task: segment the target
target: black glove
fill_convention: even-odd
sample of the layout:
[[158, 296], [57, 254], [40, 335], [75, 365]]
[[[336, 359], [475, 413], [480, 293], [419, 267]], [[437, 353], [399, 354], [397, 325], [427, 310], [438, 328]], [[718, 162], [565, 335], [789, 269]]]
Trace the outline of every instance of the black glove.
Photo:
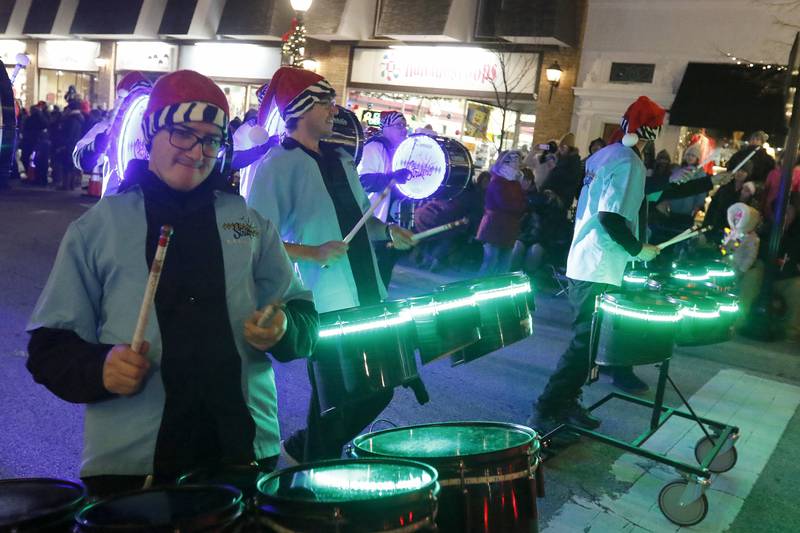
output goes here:
[[105, 152], [108, 147], [110, 140], [110, 136], [105, 132], [101, 132], [96, 135], [94, 142], [94, 151], [100, 153]]
[[390, 178], [395, 180], [397, 184], [405, 184], [412, 175], [411, 171], [405, 168], [401, 168], [389, 174]]

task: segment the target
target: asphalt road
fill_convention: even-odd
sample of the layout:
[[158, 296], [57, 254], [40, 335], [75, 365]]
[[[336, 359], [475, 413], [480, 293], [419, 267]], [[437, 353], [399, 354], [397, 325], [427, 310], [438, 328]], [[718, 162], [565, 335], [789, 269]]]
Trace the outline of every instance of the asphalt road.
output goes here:
[[[95, 202], [76, 193], [15, 187], [0, 193], [0, 425], [0, 478], [34, 476], [77, 478], [82, 434], [82, 407], [63, 402], [33, 382], [25, 367], [27, 335], [23, 329], [53, 262], [58, 244], [68, 224]], [[800, 429], [794, 397], [800, 389], [800, 350], [797, 345], [779, 343], [765, 344], [739, 338], [733, 341], [715, 346], [676, 350], [670, 373], [685, 395], [705, 403], [724, 383], [733, 392], [709, 403], [708, 417], [722, 416], [727, 404], [768, 406], [741, 429], [752, 430], [754, 438], [738, 445], [739, 462], [718, 492], [709, 494], [710, 511], [696, 531], [800, 531], [800, 510], [794, 503], [800, 471], [795, 450], [800, 449]], [[568, 309], [564, 299], [542, 291], [538, 294], [533, 336], [468, 364], [453, 368], [443, 359], [421, 368], [432, 401], [420, 407], [409, 390], [397, 389], [393, 402], [380, 417], [399, 425], [458, 420], [488, 420], [523, 424], [530, 413], [531, 401], [538, 395], [569, 340]], [[641, 480], [678, 477], [653, 463], [585, 439], [546, 462], [547, 496], [539, 501], [540, 527], [545, 531], [676, 531], [659, 513], [652, 493], [642, 488]], [[281, 427], [284, 436], [303, 425], [309, 392], [304, 362], [276, 363]], [[641, 432], [648, 422], [648, 411], [626, 404], [615, 404], [601, 410], [604, 432], [629, 439]], [[471, 274], [449, 272], [441, 276], [399, 267], [390, 290], [394, 297], [423, 293], [442, 283]], [[585, 400], [592, 403], [614, 389], [605, 378], [585, 390]], [[643, 366], [636, 371], [651, 384], [655, 384], [657, 369]], [[622, 472], [627, 462], [640, 466], [645, 476], [632, 477]], [[679, 404], [679, 397], [668, 391], [667, 403]]]

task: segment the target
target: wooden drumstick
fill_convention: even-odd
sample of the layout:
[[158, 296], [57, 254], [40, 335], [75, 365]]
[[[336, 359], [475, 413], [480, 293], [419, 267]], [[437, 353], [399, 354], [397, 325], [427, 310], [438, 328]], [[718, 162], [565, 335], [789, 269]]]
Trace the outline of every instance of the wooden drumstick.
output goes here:
[[708, 227], [703, 228], [679, 235], [662, 243], [657, 245], [658, 248], [662, 250], [665, 248], [697, 236], [712, 229], [709, 225]]
[[169, 242], [173, 232], [173, 228], [169, 225], [162, 225], [161, 231], [154, 259], [151, 265], [150, 271], [144, 295], [138, 317], [136, 327], [131, 345], [132, 350], [139, 353], [143, 342], [145, 330], [148, 322], [149, 312], [153, 304]]
[[[449, 230], [461, 226], [465, 225], [469, 222], [467, 217], [460, 218], [461, 219], [435, 227], [419, 233], [415, 234], [411, 237], [411, 241], [417, 242], [424, 239]], [[394, 246], [392, 242], [387, 243], [387, 248], [393, 248]]]
[[396, 182], [393, 178], [386, 187], [370, 206], [368, 210], [364, 213], [362, 217], [348, 234], [344, 237], [343, 242], [348, 243], [348, 245], [358, 232], [372, 216], [374, 212], [382, 201], [389, 195], [393, 186], [394, 186]]

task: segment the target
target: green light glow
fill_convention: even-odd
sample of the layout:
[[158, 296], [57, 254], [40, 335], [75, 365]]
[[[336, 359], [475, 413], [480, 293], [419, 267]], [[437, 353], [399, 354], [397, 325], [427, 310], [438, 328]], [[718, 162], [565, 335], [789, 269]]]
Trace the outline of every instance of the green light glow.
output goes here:
[[667, 314], [668, 313], [654, 313], [649, 311], [645, 311], [637, 309], [626, 308], [610, 302], [602, 301], [600, 307], [605, 311], [609, 313], [645, 321], [673, 323], [680, 321], [683, 315], [680, 312]]
[[712, 311], [702, 311], [695, 308], [685, 307], [681, 309], [681, 314], [686, 317], [692, 318], [703, 319], [712, 319], [720, 317], [720, 312], [718, 308]]
[[709, 269], [708, 274], [711, 278], [724, 277], [734, 277], [736, 273], [732, 270], [728, 269]]
[[477, 291], [470, 296], [443, 302], [434, 302], [424, 305], [411, 307], [400, 310], [399, 314], [393, 315], [386, 314], [382, 317], [371, 319], [356, 323], [338, 323], [320, 330], [319, 337], [325, 338], [382, 329], [410, 322], [415, 318], [467, 307], [474, 306], [482, 302], [519, 295], [532, 292], [530, 282], [505, 287]]
[[731, 313], [736, 313], [739, 311], [739, 307], [738, 303], [732, 303], [734, 304], [725, 305], [721, 305], [719, 306], [719, 310], [720, 312]]
[[704, 274], [700, 275], [696, 275], [688, 273], [682, 272], [678, 272], [676, 273], [671, 273], [673, 278], [685, 281], [705, 281], [709, 280], [710, 276], [708, 272]]
[[[390, 493], [415, 491], [431, 483], [432, 479], [428, 473], [423, 471], [406, 479], [388, 480], [369, 479], [370, 471], [362, 472], [327, 470], [311, 470], [308, 474], [314, 488], [320, 488], [340, 490], [361, 493]], [[361, 475], [363, 479], [353, 478], [354, 474]]]
[[623, 279], [624, 279], [625, 282], [629, 283], [646, 284], [649, 278], [645, 277], [641, 277], [628, 275], [625, 275]]

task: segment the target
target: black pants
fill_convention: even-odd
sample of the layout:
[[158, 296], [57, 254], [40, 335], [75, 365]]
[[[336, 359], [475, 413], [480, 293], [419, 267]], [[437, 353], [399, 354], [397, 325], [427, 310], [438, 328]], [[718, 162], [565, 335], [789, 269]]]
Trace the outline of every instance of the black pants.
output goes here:
[[604, 284], [569, 279], [568, 296], [573, 315], [573, 337], [570, 344], [559, 360], [556, 370], [551, 376], [543, 392], [538, 399], [538, 409], [542, 412], [549, 414], [556, 413], [579, 398], [582, 386], [586, 382], [591, 368], [590, 355], [590, 343], [591, 329], [596, 297], [604, 293], [609, 286]]
[[[107, 497], [126, 492], [142, 489], [147, 476], [111, 475], [102, 475], [100, 476], [92, 476], [81, 478], [82, 482], [86, 487], [90, 497], [98, 499]], [[273, 471], [277, 465], [278, 455], [255, 461], [259, 469], [266, 473]], [[157, 479], [153, 482], [153, 486], [172, 485], [176, 480], [161, 480]]]
[[382, 391], [321, 416], [317, 391], [310, 361], [307, 366], [311, 385], [311, 394], [306, 428], [295, 432], [285, 441], [285, 448], [296, 459], [308, 462], [340, 458], [344, 446], [377, 418], [393, 398], [393, 388]]
[[399, 251], [393, 248], [387, 248], [388, 243], [392, 241], [377, 241], [373, 242], [374, 249], [377, 261], [379, 272], [384, 285], [388, 288], [391, 280], [393, 269], [396, 264], [402, 256], [409, 252], [403, 251]]

